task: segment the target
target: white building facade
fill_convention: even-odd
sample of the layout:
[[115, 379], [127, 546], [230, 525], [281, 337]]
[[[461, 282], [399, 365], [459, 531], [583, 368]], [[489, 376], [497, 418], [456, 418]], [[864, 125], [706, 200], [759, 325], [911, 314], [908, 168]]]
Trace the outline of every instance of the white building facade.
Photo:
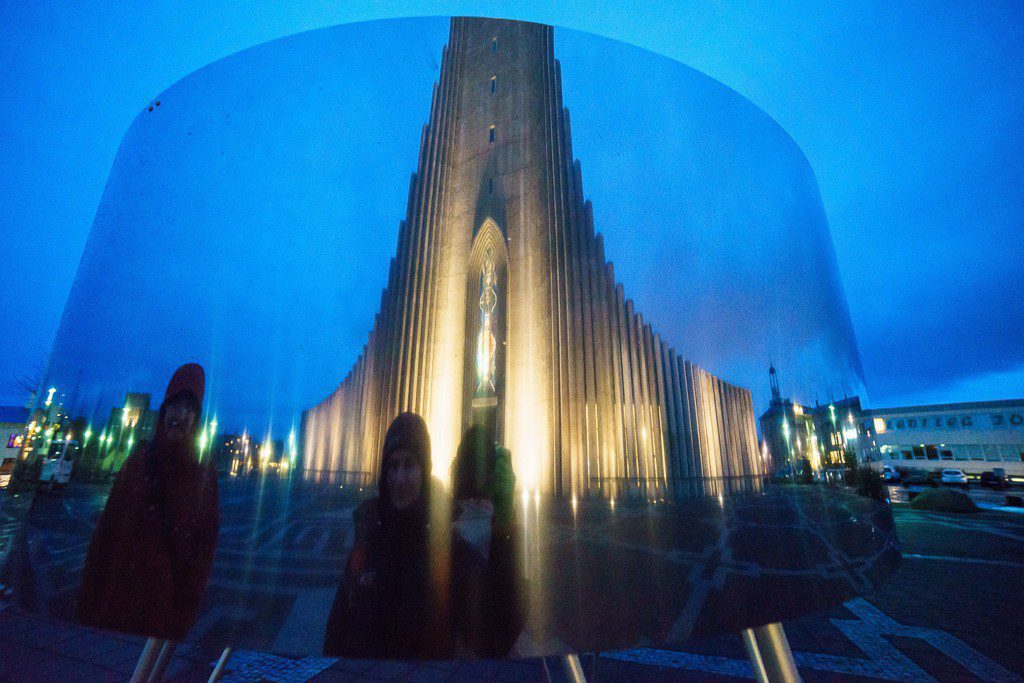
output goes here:
[[924, 469], [947, 468], [961, 469], [969, 475], [979, 475], [985, 471], [1002, 468], [1009, 477], [1024, 478], [1024, 399], [1005, 400], [888, 408], [866, 410], [861, 413], [860, 420], [870, 445], [866, 453], [871, 459], [895, 466]]

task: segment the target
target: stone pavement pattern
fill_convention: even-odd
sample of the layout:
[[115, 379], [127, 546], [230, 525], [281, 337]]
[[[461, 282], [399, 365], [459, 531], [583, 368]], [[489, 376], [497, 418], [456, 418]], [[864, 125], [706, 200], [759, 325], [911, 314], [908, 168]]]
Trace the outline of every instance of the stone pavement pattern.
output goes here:
[[[802, 674], [808, 680], [1020, 680], [1024, 670], [1024, 619], [1018, 597], [1024, 593], [1024, 515], [993, 512], [962, 516], [920, 512], [897, 508], [895, 521], [906, 556], [898, 573], [871, 595], [850, 601], [826, 615], [802, 617], [784, 624]], [[144, 640], [98, 632], [22, 614], [10, 607], [0, 610], [0, 680], [20, 681], [49, 680], [108, 681], [128, 680]], [[558, 658], [544, 660], [418, 663], [280, 657], [252, 651], [238, 651], [230, 659], [224, 681], [472, 680], [563, 680]], [[580, 656], [586, 673], [597, 680], [750, 680], [751, 672], [739, 636], [722, 637], [689, 642], [676, 648], [650, 648]], [[168, 671], [167, 681], [198, 681], [206, 679], [220, 651], [186, 643], [179, 647]]]
[[[524, 578], [530, 586], [527, 629], [517, 652], [523, 656], [569, 648], [610, 650], [651, 642], [679, 642], [710, 634], [734, 632], [747, 625], [785, 619], [856, 596], [893, 571], [899, 559], [890, 513], [868, 498], [809, 487], [777, 487], [755, 496], [695, 499], [673, 506], [608, 506], [601, 502], [573, 507], [526, 499], [521, 512], [523, 540], [531, 549], [524, 556]], [[273, 479], [227, 479], [221, 487], [221, 527], [213, 570], [199, 617], [187, 640], [197, 646], [224, 644], [298, 657], [318, 653], [331, 603], [354, 538], [353, 511], [363, 498], [358, 491], [287, 485]], [[75, 482], [57, 495], [37, 494], [3, 577], [17, 590], [17, 604], [32, 613], [71, 621], [90, 536], [106, 500], [107, 488]], [[771, 602], [755, 599], [761, 595], [773, 595]]]

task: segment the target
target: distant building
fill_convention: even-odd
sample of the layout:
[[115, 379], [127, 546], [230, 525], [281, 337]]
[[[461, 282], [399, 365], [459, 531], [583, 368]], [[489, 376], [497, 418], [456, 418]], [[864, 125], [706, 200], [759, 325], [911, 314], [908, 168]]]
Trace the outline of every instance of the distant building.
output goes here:
[[126, 394], [124, 406], [112, 408], [108, 425], [108, 434], [132, 433], [135, 441], [149, 441], [155, 433], [156, 421], [158, 412], [150, 409], [152, 398], [151, 394], [130, 392]]
[[18, 406], [0, 406], [0, 489], [7, 487], [24, 440], [26, 426], [29, 415], [29, 409]]
[[[151, 409], [152, 394], [128, 392], [123, 406], [112, 408], [108, 421], [99, 432], [96, 439], [87, 444], [82, 463], [84, 469], [98, 475], [110, 475], [119, 471], [133, 448], [138, 443], [150, 440], [154, 437], [158, 412]], [[93, 436], [91, 429], [88, 437]]]
[[258, 442], [250, 438], [247, 433], [241, 434], [224, 434], [220, 436], [213, 449], [216, 467], [218, 471], [229, 472], [234, 476], [246, 473], [252, 466], [257, 456]]
[[261, 440], [246, 433], [241, 434], [226, 434], [221, 437], [216, 447], [214, 456], [217, 469], [228, 473], [232, 476], [243, 476], [254, 473], [276, 473], [286, 475], [294, 465], [294, 449], [286, 449], [282, 440]]
[[869, 440], [864, 451], [866, 457], [896, 466], [927, 469], [946, 468], [962, 469], [968, 474], [976, 474], [996, 468], [1003, 468], [1009, 476], [1024, 476], [1024, 399], [1005, 400], [884, 408], [863, 411], [859, 424]]
[[862, 409], [859, 397], [855, 396], [810, 407], [782, 397], [775, 368], [771, 365], [769, 372], [771, 391], [771, 400], [768, 408], [759, 418], [762, 443], [762, 456], [767, 458], [772, 470], [797, 465], [806, 459], [813, 470], [844, 468], [857, 456], [868, 436], [862, 427]]
[[21, 449], [21, 457], [29, 464], [36, 465], [38, 460], [49, 456], [55, 442], [64, 442], [71, 429], [70, 419], [64, 410], [62, 396], [57, 394], [57, 388], [51, 388], [47, 391], [45, 401], [27, 417], [28, 423]]
[[819, 405], [807, 410], [814, 421], [823, 467], [828, 468], [842, 467], [859, 453], [866, 435], [861, 428], [861, 416], [863, 411], [858, 395]]

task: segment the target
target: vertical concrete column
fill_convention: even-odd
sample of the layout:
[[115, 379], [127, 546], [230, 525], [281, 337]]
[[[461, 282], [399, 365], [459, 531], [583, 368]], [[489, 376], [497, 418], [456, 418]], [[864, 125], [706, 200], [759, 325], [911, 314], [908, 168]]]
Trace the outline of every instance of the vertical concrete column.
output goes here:
[[[400, 224], [398, 249], [396, 253], [395, 287], [392, 291], [392, 313], [390, 323], [390, 339], [387, 345], [388, 359], [388, 367], [386, 373], [382, 378], [385, 383], [383, 394], [386, 408], [380, 422], [384, 423], [393, 418], [398, 411], [400, 386], [401, 351], [404, 335], [404, 319], [409, 244], [411, 240], [408, 220], [403, 220]], [[407, 211], [407, 215], [413, 204], [416, 181], [415, 175], [410, 185]]]
[[726, 438], [726, 425], [724, 419], [724, 403], [722, 394], [723, 388], [721, 380], [716, 377], [709, 375], [710, 383], [712, 390], [713, 401], [714, 421], [719, 447], [719, 457], [718, 461], [721, 469], [720, 476], [727, 479], [730, 475]]
[[[415, 182], [411, 186], [407, 205], [406, 220], [407, 239], [404, 250], [398, 254], [401, 265], [399, 295], [400, 322], [398, 326], [399, 332], [395, 350], [396, 362], [393, 378], [394, 396], [392, 407], [392, 416], [405, 410], [407, 405], [408, 361], [413, 313], [412, 300], [419, 239], [418, 213], [429, 139], [429, 126], [425, 124], [422, 128]], [[436, 106], [436, 96], [431, 101], [431, 117]]]
[[751, 440], [752, 415], [748, 408], [751, 402], [750, 392], [746, 389], [737, 387], [738, 418], [741, 426], [741, 438], [743, 442], [743, 473], [748, 476], [755, 474], [756, 454], [756, 438]]
[[442, 64], [440, 80], [434, 87], [433, 99], [436, 104], [431, 118], [427, 164], [418, 213], [420, 244], [417, 251], [417, 265], [413, 298], [414, 315], [412, 327], [409, 370], [408, 403], [410, 409], [425, 417], [425, 406], [422, 402], [421, 388], [427, 381], [424, 358], [426, 330], [426, 320], [429, 310], [427, 302], [429, 296], [430, 270], [430, 255], [433, 248], [433, 217], [440, 190], [440, 158], [442, 153], [443, 119], [446, 102], [444, 85], [447, 78], [446, 57], [447, 49], [442, 51]]
[[649, 414], [649, 402], [645, 334], [643, 316], [634, 310], [630, 318], [633, 324], [631, 330], [634, 334], [632, 346], [635, 360], [635, 404], [640, 433], [638, 466], [639, 486], [640, 494], [646, 498], [648, 486], [651, 476], [650, 467], [652, 460], [651, 454], [653, 442], [653, 435], [650, 425]]
[[733, 472], [735, 476], [741, 476], [746, 474], [746, 446], [743, 431], [742, 415], [741, 411], [742, 407], [739, 388], [729, 383], [729, 411], [731, 426], [730, 432], [732, 443]]
[[629, 495], [629, 489], [626, 483], [629, 478], [636, 476], [633, 464], [636, 456], [636, 426], [633, 409], [632, 366], [629, 350], [628, 313], [624, 297], [624, 291], [620, 282], [615, 284], [615, 303], [618, 343], [617, 353], [619, 358], [620, 371], [619, 380], [621, 384], [620, 411], [622, 423], [622, 447], [619, 457], [619, 467], [620, 489], [622, 495]]
[[752, 395], [749, 390], [745, 390], [746, 397], [745, 398], [746, 420], [748, 432], [748, 439], [752, 459], [750, 473], [760, 475], [765, 472], [765, 465], [762, 459], [757, 438], [755, 418], [752, 401]]
[[677, 484], [680, 480], [679, 467], [679, 456], [680, 452], [678, 423], [675, 410], [676, 402], [676, 386], [673, 378], [672, 367], [672, 353], [667, 343], [662, 341], [660, 345], [660, 362], [662, 378], [662, 383], [665, 399], [663, 410], [665, 417], [667, 435], [666, 454], [666, 487], [669, 495], [675, 496]]
[[729, 384], [729, 400], [731, 427], [731, 437], [733, 441], [733, 453], [734, 473], [737, 477], [747, 474], [746, 440], [743, 431], [743, 419], [741, 397], [741, 392], [737, 386]]
[[554, 96], [557, 113], [557, 172], [560, 213], [566, 245], [564, 265], [566, 276], [566, 301], [568, 335], [567, 342], [569, 369], [570, 455], [572, 485], [570, 491], [575, 496], [580, 494], [583, 477], [583, 440], [585, 425], [583, 411], [585, 396], [585, 383], [581, 344], [583, 340], [582, 333], [580, 274], [577, 266], [580, 249], [578, 234], [574, 220], [569, 168], [568, 131], [567, 112], [562, 105], [560, 63], [555, 59], [555, 82], [560, 86], [555, 89]]
[[[569, 366], [567, 291], [566, 244], [560, 186], [557, 104], [549, 97], [546, 110], [545, 132], [548, 137], [547, 174], [550, 210], [549, 214], [552, 262], [551, 272], [552, 284], [552, 314], [556, 323], [553, 327], [553, 361], [557, 370], [557, 393], [552, 404], [557, 410], [557, 423], [555, 443], [552, 458], [554, 480], [551, 485], [556, 492], [561, 493], [571, 486], [571, 475], [567, 460], [571, 457], [570, 437], [572, 430], [569, 384], [571, 380]], [[553, 53], [548, 51], [545, 56], [546, 64], [545, 75], [548, 80], [546, 86], [549, 92], [555, 90]]]
[[[589, 205], [583, 204], [581, 168], [579, 161], [572, 161], [572, 181], [574, 217], [580, 247], [576, 259], [579, 281], [582, 330], [581, 356], [584, 380], [583, 384], [584, 430], [583, 447], [584, 465], [583, 469], [584, 483], [581, 490], [584, 495], [588, 495], [591, 487], [598, 485], [596, 458], [599, 448], [597, 436], [598, 426], [597, 404], [598, 406], [595, 366], [596, 337], [594, 328], [593, 309], [592, 271], [591, 264], [593, 259], [594, 237], [588, 217]], [[568, 149], [571, 161], [571, 128], [568, 110], [566, 110], [566, 134], [569, 145]]]
[[678, 496], [685, 490], [686, 480], [691, 476], [690, 471], [691, 445], [685, 415], [685, 383], [680, 373], [680, 360], [674, 350], [670, 346], [668, 360], [669, 379], [673, 388], [673, 400], [671, 406], [675, 421], [676, 429], [676, 450], [674, 454], [675, 462], [674, 468], [676, 483], [673, 493]]
[[669, 387], [667, 381], [665, 360], [667, 352], [667, 346], [658, 334], [654, 334], [653, 347], [656, 374], [655, 379], [655, 387], [657, 398], [657, 406], [656, 413], [660, 437], [659, 441], [660, 459], [661, 495], [665, 496], [669, 490], [669, 483], [672, 478], [670, 467], [670, 456], [673, 431], [669, 414]]
[[603, 496], [607, 495], [605, 482], [611, 437], [609, 430], [611, 426], [611, 395], [610, 386], [612, 371], [608, 339], [609, 322], [607, 315], [603, 238], [594, 229], [592, 205], [588, 201], [585, 206], [585, 217], [588, 227], [588, 232], [594, 236], [590, 255], [591, 289], [591, 304], [595, 346], [594, 352], [596, 437], [596, 453], [597, 473], [601, 483], [599, 494]]
[[655, 348], [655, 336], [649, 322], [643, 326], [643, 339], [644, 345], [647, 385], [647, 417], [651, 434], [650, 465], [649, 469], [653, 488], [650, 497], [659, 497], [664, 478], [663, 461], [663, 449], [664, 437], [660, 409], [660, 396]]
[[626, 355], [628, 359], [628, 380], [627, 409], [632, 430], [627, 475], [632, 482], [631, 489], [634, 495], [640, 488], [639, 483], [644, 475], [640, 464], [643, 457], [643, 441], [642, 437], [643, 423], [641, 405], [639, 362], [637, 345], [636, 320], [632, 300], [626, 299], [625, 304], [625, 312], [624, 316], [625, 330], [624, 338]]
[[721, 417], [723, 426], [724, 458], [727, 474], [730, 479], [736, 476], [737, 472], [735, 465], [735, 448], [737, 441], [733, 436], [732, 407], [730, 385], [719, 378], [717, 382], [719, 390]]
[[611, 363], [611, 427], [613, 438], [609, 444], [611, 469], [608, 476], [612, 477], [614, 482], [611, 493], [614, 498], [620, 488], [618, 479], [622, 476], [622, 465], [625, 449], [625, 428], [623, 408], [623, 376], [619, 314], [619, 309], [613, 263], [608, 263], [606, 267], [605, 299], [608, 324], [609, 355]]
[[679, 399], [681, 415], [680, 421], [683, 432], [682, 438], [684, 451], [683, 468], [683, 473], [688, 482], [687, 489], [688, 493], [692, 495], [694, 484], [700, 475], [699, 464], [699, 439], [695, 430], [693, 403], [693, 389], [688, 366], [683, 358], [677, 356], [676, 362], [677, 366], [676, 372], [679, 376]]
[[653, 382], [655, 393], [655, 420], [659, 435], [658, 445], [659, 457], [660, 496], [664, 497], [667, 493], [668, 484], [670, 477], [668, 457], [669, 441], [669, 433], [667, 417], [667, 397], [665, 379], [665, 369], [662, 350], [663, 344], [661, 336], [652, 332]]
[[703, 424], [705, 437], [703, 441], [706, 447], [706, 456], [705, 469], [709, 477], [716, 478], [722, 477], [721, 462], [721, 451], [718, 439], [713, 386], [710, 375], [701, 368], [697, 368], [699, 379], [700, 392], [699, 396], [701, 403], [701, 417]]

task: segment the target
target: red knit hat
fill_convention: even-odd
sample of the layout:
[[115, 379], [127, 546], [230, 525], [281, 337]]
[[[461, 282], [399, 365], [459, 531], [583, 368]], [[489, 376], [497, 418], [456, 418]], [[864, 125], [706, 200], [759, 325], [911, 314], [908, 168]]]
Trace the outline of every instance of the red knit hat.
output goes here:
[[173, 375], [168, 385], [164, 399], [164, 403], [182, 393], [191, 393], [201, 407], [203, 401], [205, 382], [205, 375], [201, 366], [195, 363], [188, 363], [178, 368]]

